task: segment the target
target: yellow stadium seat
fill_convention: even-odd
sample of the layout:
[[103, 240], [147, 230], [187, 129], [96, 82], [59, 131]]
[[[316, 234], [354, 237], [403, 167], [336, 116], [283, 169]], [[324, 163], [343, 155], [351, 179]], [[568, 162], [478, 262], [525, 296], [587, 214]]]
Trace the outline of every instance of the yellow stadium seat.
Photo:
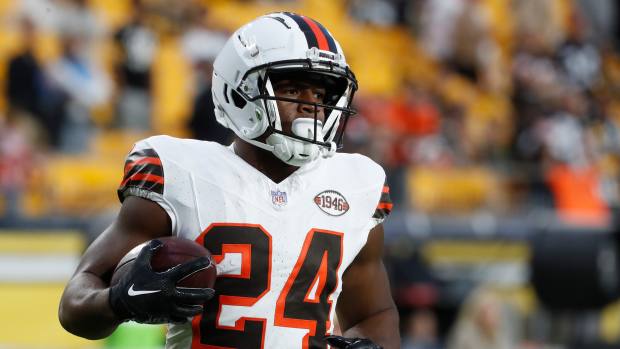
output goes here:
[[445, 212], [468, 213], [487, 207], [493, 207], [496, 199], [502, 192], [497, 177], [489, 170], [481, 167], [461, 168], [445, 168], [439, 169], [431, 167], [420, 166], [409, 168], [407, 178], [407, 184], [411, 207], [417, 210], [427, 213]]
[[49, 192], [49, 201], [54, 203], [53, 213], [61, 213], [69, 215], [86, 215], [105, 211], [118, 205], [118, 201], [115, 191], [122, 178], [122, 166], [115, 162], [111, 163], [102, 158], [90, 156], [60, 156], [52, 158], [46, 169], [46, 181]]
[[102, 132], [101, 132], [94, 137], [92, 143], [92, 152], [94, 157], [107, 159], [111, 162], [117, 162], [117, 167], [120, 171], [125, 157], [132, 148], [134, 143], [152, 134], [150, 132], [146, 132], [123, 130], [107, 130]]
[[116, 0], [112, 1], [106, 0], [90, 0], [90, 4], [97, 12], [101, 14], [100, 18], [102, 19], [104, 25], [109, 28], [116, 28], [121, 25], [126, 21], [127, 21], [130, 13], [130, 0]]
[[155, 58], [153, 69], [154, 80], [153, 93], [154, 106], [153, 119], [153, 128], [156, 133], [162, 133], [171, 135], [181, 136], [185, 135], [187, 119], [191, 110], [192, 104], [192, 91], [191, 82], [192, 74], [191, 67], [182, 55], [177, 38], [169, 37], [160, 41], [160, 46]]
[[611, 344], [616, 343], [620, 340], [620, 301], [617, 301], [610, 304], [603, 308], [600, 319], [599, 328], [599, 332], [602, 339], [606, 342]]

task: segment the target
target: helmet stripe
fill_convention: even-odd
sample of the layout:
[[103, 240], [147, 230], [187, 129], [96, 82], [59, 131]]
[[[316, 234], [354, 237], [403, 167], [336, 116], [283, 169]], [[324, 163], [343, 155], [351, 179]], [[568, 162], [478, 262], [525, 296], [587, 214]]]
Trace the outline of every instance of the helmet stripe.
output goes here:
[[323, 25], [317, 21], [312, 20], [318, 25], [318, 26], [326, 39], [329, 47], [329, 51], [330, 51], [334, 53], [338, 53], [337, 47], [334, 39]]
[[327, 40], [325, 36], [316, 23], [316, 22], [311, 19], [307, 17], [302, 16], [302, 18], [308, 25], [317, 39], [318, 44], [318, 48], [321, 50], [329, 50], [329, 48]]
[[308, 48], [316, 47], [322, 50], [330, 51], [337, 53], [336, 45], [334, 40], [324, 27], [319, 23], [307, 17], [288, 12], [282, 13], [295, 21], [305, 36], [308, 44]]
[[300, 29], [304, 34], [309, 48], [314, 47], [318, 47], [318, 42], [316, 37], [307, 22], [302, 19], [299, 15], [292, 13], [288, 12], [284, 12], [284, 14], [293, 19], [298, 25]]

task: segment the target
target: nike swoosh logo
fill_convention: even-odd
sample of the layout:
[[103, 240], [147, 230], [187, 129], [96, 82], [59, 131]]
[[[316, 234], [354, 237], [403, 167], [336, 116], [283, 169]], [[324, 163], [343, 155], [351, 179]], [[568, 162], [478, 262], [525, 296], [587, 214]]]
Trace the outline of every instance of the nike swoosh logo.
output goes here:
[[127, 293], [128, 293], [129, 296], [135, 296], [154, 293], [161, 292], [161, 290], [142, 290], [140, 291], [134, 290], [134, 285], [132, 284]]

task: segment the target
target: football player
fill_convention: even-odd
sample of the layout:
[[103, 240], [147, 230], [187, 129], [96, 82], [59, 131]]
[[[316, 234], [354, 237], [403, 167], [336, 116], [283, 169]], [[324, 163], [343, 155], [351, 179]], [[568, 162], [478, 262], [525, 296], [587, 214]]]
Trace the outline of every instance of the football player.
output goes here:
[[[398, 315], [391, 296], [387, 275], [382, 261], [383, 233], [382, 223], [392, 208], [383, 168], [363, 155], [337, 153], [349, 117], [354, 113], [350, 106], [358, 85], [339, 44], [321, 24], [308, 17], [286, 12], [261, 16], [234, 32], [214, 63], [213, 96], [217, 120], [236, 134], [236, 140], [228, 147], [211, 142], [156, 136], [137, 142], [127, 157], [124, 177], [118, 191], [122, 206], [116, 221], [89, 246], [61, 299], [59, 317], [66, 330], [86, 338], [105, 338], [123, 321], [130, 320], [146, 323], [169, 323], [166, 348], [335, 348], [399, 348]], [[175, 288], [176, 281], [210, 263], [200, 258], [163, 273], [153, 272], [149, 266], [150, 257], [161, 244], [156, 238], [172, 234], [197, 241], [211, 251], [217, 263], [218, 277], [213, 290]], [[141, 251], [130, 272], [110, 288], [109, 279], [118, 261], [134, 246], [151, 239]], [[338, 317], [343, 336], [332, 336], [334, 315]]]

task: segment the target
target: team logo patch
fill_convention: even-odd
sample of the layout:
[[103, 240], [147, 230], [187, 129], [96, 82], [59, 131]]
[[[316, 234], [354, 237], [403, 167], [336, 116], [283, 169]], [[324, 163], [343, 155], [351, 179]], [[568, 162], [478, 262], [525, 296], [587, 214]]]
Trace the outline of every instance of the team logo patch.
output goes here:
[[349, 209], [349, 205], [347, 201], [342, 194], [336, 191], [332, 190], [327, 190], [318, 194], [314, 199], [314, 203], [325, 213], [332, 216], [340, 216], [346, 213]]
[[272, 202], [275, 205], [280, 207], [286, 205], [287, 203], [287, 196], [286, 192], [283, 192], [277, 189], [275, 190], [271, 190]]

